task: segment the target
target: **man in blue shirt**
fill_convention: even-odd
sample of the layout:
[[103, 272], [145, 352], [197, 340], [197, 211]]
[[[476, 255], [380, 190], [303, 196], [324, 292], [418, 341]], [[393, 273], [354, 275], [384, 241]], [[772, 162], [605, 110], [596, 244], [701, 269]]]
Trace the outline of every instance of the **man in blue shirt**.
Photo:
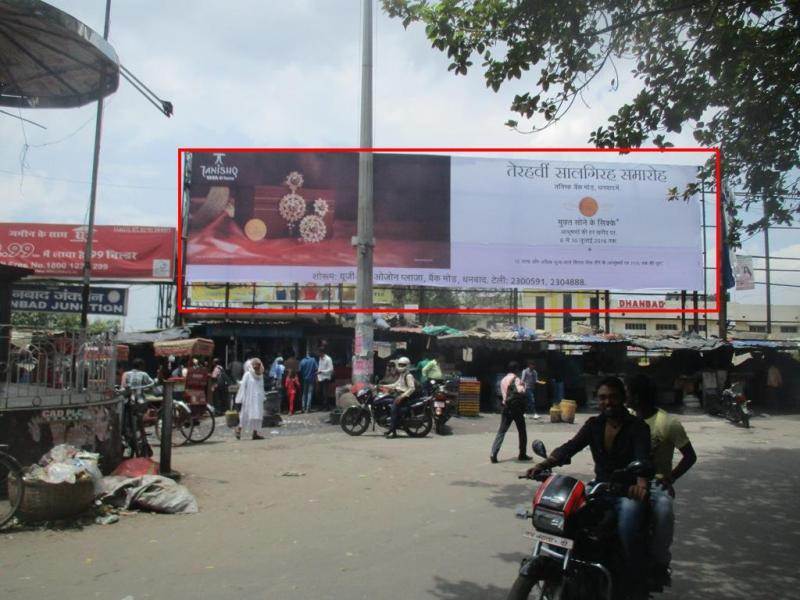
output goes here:
[[299, 368], [299, 372], [302, 385], [302, 409], [304, 413], [309, 413], [316, 386], [317, 362], [315, 358], [308, 352], [305, 357], [300, 361]]

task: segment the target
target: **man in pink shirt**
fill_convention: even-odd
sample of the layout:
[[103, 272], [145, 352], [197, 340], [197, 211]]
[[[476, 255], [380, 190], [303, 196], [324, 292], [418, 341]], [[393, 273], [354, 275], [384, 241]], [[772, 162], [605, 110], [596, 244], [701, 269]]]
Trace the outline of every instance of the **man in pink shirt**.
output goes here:
[[498, 454], [506, 433], [513, 421], [516, 425], [519, 439], [519, 450], [518, 461], [529, 461], [533, 459], [526, 454], [527, 436], [524, 412], [526, 404], [525, 387], [519, 376], [520, 371], [518, 363], [512, 361], [508, 368], [509, 372], [501, 381], [500, 386], [503, 408], [500, 425], [491, 450], [490, 459], [492, 463], [498, 463]]

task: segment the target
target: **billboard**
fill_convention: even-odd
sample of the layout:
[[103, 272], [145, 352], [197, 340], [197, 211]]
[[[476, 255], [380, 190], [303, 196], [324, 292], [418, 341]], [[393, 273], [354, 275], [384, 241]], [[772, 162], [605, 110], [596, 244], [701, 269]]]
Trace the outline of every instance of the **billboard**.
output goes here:
[[[466, 288], [613, 289], [703, 289], [702, 214], [699, 199], [668, 201], [669, 188], [683, 189], [696, 181], [696, 167], [632, 163], [578, 162], [378, 153], [374, 155], [374, 284]], [[191, 196], [188, 200], [187, 282], [293, 281], [320, 285], [356, 282], [356, 254], [351, 241], [356, 232], [358, 155], [354, 153], [294, 152], [247, 153], [197, 152], [192, 154]]]
[[[174, 272], [175, 228], [127, 226], [94, 226], [92, 266], [92, 279], [110, 279], [162, 281], [172, 281]], [[80, 278], [82, 274], [87, 230], [87, 226], [26, 223], [0, 223], [0, 263], [27, 268], [35, 270], [35, 276], [63, 279]]]
[[[82, 308], [82, 286], [48, 286], [20, 285], [12, 287], [11, 307], [13, 311], [70, 313], [80, 313]], [[88, 313], [110, 316], [125, 316], [127, 312], [127, 289], [99, 287], [92, 286], [90, 289]]]

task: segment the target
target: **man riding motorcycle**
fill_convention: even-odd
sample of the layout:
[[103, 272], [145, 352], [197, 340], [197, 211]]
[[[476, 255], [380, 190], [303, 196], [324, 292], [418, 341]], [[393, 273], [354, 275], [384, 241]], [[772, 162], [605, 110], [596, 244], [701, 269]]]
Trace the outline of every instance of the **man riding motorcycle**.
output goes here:
[[[589, 418], [577, 434], [568, 442], [552, 451], [549, 457], [527, 471], [528, 477], [533, 477], [538, 472], [569, 463], [572, 457], [588, 445], [594, 458], [596, 482], [609, 482], [614, 471], [621, 470], [634, 461], [648, 462], [650, 458], [650, 432], [644, 421], [628, 412], [625, 406], [626, 392], [623, 382], [618, 377], [608, 377], [601, 381], [596, 391], [600, 411], [599, 415]], [[647, 497], [648, 479], [639, 476], [633, 485], [629, 485], [627, 497], [619, 497], [614, 499], [614, 508], [617, 518], [617, 531], [621, 542], [623, 558], [631, 576], [627, 583], [631, 598], [647, 598], [646, 581], [642, 574], [644, 511], [643, 500]]]
[[388, 438], [397, 438], [396, 428], [398, 424], [399, 412], [403, 403], [415, 393], [416, 389], [416, 384], [413, 375], [409, 372], [410, 360], [406, 357], [401, 357], [394, 362], [398, 373], [398, 380], [393, 384], [385, 387], [397, 393], [390, 408], [391, 414], [390, 428], [384, 435]]
[[[673, 540], [674, 524], [674, 514], [673, 501], [675, 494], [673, 483], [693, 466], [697, 459], [695, 451], [680, 421], [674, 416], [655, 406], [655, 390], [650, 378], [643, 374], [638, 374], [629, 383], [630, 398], [628, 403], [647, 424], [651, 433], [652, 460], [655, 471], [655, 481], [650, 490], [650, 502], [652, 514], [653, 535], [650, 541], [650, 551], [653, 561], [651, 578], [654, 585], [659, 588], [670, 583], [669, 563], [671, 559], [670, 548]], [[681, 459], [674, 469], [672, 466], [672, 458], [676, 447], [681, 455]]]

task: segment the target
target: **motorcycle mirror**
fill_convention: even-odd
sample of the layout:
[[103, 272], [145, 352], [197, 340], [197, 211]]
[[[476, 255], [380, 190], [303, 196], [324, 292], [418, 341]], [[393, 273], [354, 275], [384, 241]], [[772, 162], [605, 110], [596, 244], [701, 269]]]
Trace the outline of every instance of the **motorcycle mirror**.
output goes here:
[[650, 478], [654, 476], [654, 469], [652, 464], [648, 461], [643, 461], [635, 460], [628, 464], [625, 471], [630, 474], [637, 477]]
[[543, 458], [547, 458], [547, 455], [544, 443], [541, 440], [537, 439], [532, 442], [532, 449], [535, 454]]

